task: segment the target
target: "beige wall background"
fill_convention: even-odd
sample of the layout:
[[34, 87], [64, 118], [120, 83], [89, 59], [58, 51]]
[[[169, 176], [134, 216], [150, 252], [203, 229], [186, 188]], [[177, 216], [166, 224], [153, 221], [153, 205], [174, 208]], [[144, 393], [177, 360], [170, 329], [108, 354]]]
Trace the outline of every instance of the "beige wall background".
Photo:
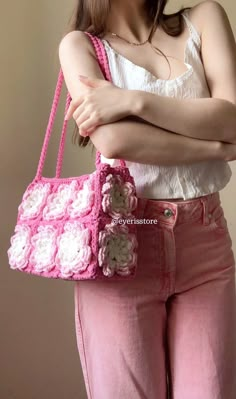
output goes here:
[[[13, 233], [19, 204], [26, 187], [35, 176], [59, 69], [58, 46], [76, 1], [44, 0], [37, 2], [22, 0], [18, 2], [2, 2], [0, 19], [1, 61], [0, 85], [1, 89], [0, 108], [1, 141], [0, 145], [1, 217], [0, 240], [1, 244], [0, 297], [0, 399], [86, 399], [84, 383], [76, 343], [74, 327], [73, 282], [41, 278], [14, 271], [9, 268], [6, 252], [9, 246], [10, 237]], [[91, 149], [79, 149], [70, 142], [74, 125], [71, 120], [69, 127], [63, 172], [62, 176], [80, 175], [94, 170], [94, 157], [91, 153]], [[233, 173], [232, 181], [220, 194], [233, 241], [234, 251], [236, 255], [236, 219], [234, 201], [236, 194], [236, 171], [235, 162], [230, 162]], [[62, 97], [43, 175], [50, 177], [54, 176], [57, 148], [62, 120], [66, 90], [64, 86]], [[226, 10], [235, 33], [236, 19], [236, 6], [233, 0], [221, 0]], [[170, 1], [167, 12], [175, 11], [182, 5], [195, 5], [198, 1]]]

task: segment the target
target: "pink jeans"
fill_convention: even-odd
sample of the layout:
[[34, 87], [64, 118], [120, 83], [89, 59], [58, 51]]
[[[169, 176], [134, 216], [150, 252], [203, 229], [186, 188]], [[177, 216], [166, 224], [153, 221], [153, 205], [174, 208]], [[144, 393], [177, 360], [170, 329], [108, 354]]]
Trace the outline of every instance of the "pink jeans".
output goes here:
[[158, 219], [158, 224], [138, 224], [139, 260], [136, 278], [128, 281], [105, 281], [89, 280], [75, 282], [75, 321], [77, 342], [88, 399], [236, 399], [236, 306], [235, 283], [235, 261], [232, 249], [232, 242], [218, 192], [213, 194], [183, 201], [139, 199], [139, 218]]

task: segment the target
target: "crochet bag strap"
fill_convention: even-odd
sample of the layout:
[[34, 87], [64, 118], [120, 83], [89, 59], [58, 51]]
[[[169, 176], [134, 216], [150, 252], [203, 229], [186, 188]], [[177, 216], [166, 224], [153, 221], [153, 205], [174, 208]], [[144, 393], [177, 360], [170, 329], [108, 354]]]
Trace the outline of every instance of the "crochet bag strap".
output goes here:
[[[103, 44], [101, 40], [96, 36], [94, 36], [90, 33], [89, 32], [85, 32], [90, 39], [94, 47], [96, 55], [98, 61], [103, 74], [106, 80], [112, 82], [112, 79], [109, 66], [106, 52]], [[101, 160], [101, 155], [99, 151], [97, 151], [96, 154], [96, 167], [100, 166]], [[126, 162], [120, 158], [119, 162], [120, 161], [121, 166], [126, 167]]]
[[[44, 140], [41, 152], [37, 170], [35, 180], [39, 180], [42, 176], [42, 172], [44, 165], [47, 153], [49, 142], [52, 132], [57, 110], [60, 97], [64, 80], [62, 69], [60, 68], [52, 105], [48, 123]], [[101, 40], [87, 32], [85, 32], [90, 38], [94, 46], [96, 53], [97, 59], [104, 76], [107, 80], [111, 81], [111, 76], [105, 50]], [[57, 159], [56, 172], [55, 178], [60, 178], [64, 153], [65, 143], [66, 134], [68, 121], [64, 119], [63, 123], [60, 142], [59, 147]], [[69, 107], [71, 101], [71, 97], [69, 92], [67, 92], [65, 110], [65, 115]], [[99, 151], [97, 151], [95, 164], [97, 169], [101, 162], [101, 155]], [[124, 160], [120, 159], [119, 161], [123, 167], [126, 167], [126, 164]]]

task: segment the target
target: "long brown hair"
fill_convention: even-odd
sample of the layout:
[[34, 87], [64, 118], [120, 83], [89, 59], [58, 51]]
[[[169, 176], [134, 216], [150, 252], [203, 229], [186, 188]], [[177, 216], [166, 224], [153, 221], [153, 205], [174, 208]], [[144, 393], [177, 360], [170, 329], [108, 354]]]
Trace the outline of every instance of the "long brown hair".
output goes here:
[[[110, 9], [110, 0], [78, 0], [78, 3], [72, 15], [72, 21], [69, 22], [69, 27], [65, 34], [75, 30], [86, 31], [101, 38], [106, 33], [106, 22]], [[163, 12], [168, 0], [146, 0], [145, 5], [148, 16], [153, 23], [152, 30], [149, 39], [150, 42], [155, 31], [156, 26], [160, 25], [167, 34], [171, 36], [177, 36], [181, 34], [183, 30], [183, 21], [180, 14], [185, 10], [192, 7], [183, 7], [178, 11], [168, 15]], [[79, 147], [85, 147], [89, 142], [91, 143], [89, 136], [84, 137], [79, 135], [79, 130], [77, 125], [75, 122], [75, 127], [72, 139], [74, 145], [77, 137]], [[169, 65], [167, 57], [158, 49], [166, 59]]]

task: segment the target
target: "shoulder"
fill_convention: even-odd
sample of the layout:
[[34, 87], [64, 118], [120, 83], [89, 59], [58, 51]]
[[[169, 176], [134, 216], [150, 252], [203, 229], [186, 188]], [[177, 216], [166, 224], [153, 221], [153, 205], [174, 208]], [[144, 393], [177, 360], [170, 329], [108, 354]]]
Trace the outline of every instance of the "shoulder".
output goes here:
[[203, 30], [206, 25], [211, 25], [218, 24], [220, 20], [226, 26], [228, 22], [227, 20], [227, 16], [226, 12], [224, 8], [218, 1], [214, 0], [205, 0], [192, 7], [188, 11], [189, 18], [200, 34], [201, 37]]
[[59, 44], [58, 54], [60, 63], [68, 90], [72, 98], [77, 97], [79, 92], [83, 91], [85, 87], [83, 83], [78, 80], [78, 75], [82, 75], [89, 76], [102, 79], [104, 78], [98, 59], [97, 60], [95, 49], [90, 39], [86, 33], [82, 31], [71, 31], [64, 36]]
[[209, 22], [209, 17], [212, 17], [220, 15], [226, 15], [226, 12], [224, 8], [218, 1], [214, 0], [205, 0], [196, 5], [191, 8], [190, 13], [194, 19], [195, 18], [202, 19], [206, 21], [208, 20]]
[[218, 1], [208, 0], [200, 3], [191, 9], [189, 13], [189, 17], [201, 32], [201, 56], [209, 89], [212, 97], [224, 99], [231, 102], [236, 103], [236, 59], [235, 55], [236, 51], [236, 44], [234, 34], [230, 24], [230, 21], [224, 8]]
[[59, 55], [60, 57], [72, 50], [72, 51], [76, 50], [77, 52], [90, 55], [95, 55], [94, 49], [90, 39], [89, 38], [85, 33], [85, 32], [79, 30], [75, 30], [66, 34], [61, 40], [59, 44]]
[[74, 30], [69, 32], [61, 39], [60, 45], [65, 45], [69, 43], [79, 42], [82, 43], [82, 42], [86, 43], [86, 40], [87, 36], [85, 33], [85, 32], [78, 30]]

